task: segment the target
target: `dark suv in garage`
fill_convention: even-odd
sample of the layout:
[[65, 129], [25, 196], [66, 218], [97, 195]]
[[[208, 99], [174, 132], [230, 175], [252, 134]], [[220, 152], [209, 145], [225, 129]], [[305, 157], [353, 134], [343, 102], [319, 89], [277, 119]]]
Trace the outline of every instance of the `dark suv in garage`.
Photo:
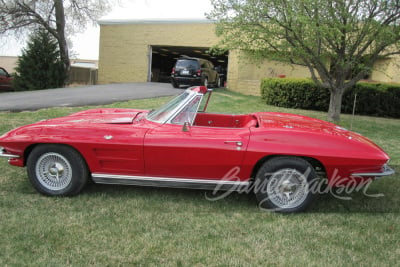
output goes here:
[[199, 58], [185, 57], [180, 57], [176, 62], [171, 74], [171, 83], [174, 88], [178, 88], [182, 85], [190, 86], [193, 85], [203, 85], [208, 86], [212, 84], [217, 87], [221, 87], [221, 83], [218, 72], [215, 70], [214, 66], [210, 61], [203, 59]]

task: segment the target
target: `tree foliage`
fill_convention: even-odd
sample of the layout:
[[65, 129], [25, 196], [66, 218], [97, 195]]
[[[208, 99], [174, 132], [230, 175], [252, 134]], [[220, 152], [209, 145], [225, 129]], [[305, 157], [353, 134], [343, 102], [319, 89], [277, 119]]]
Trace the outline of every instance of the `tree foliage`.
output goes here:
[[39, 30], [32, 34], [26, 48], [22, 51], [22, 55], [18, 60], [16, 70], [16, 74], [13, 81], [15, 90], [35, 90], [51, 88], [57, 88], [63, 86], [65, 78], [65, 71], [60, 56], [58, 45], [55, 39], [47, 31]]
[[216, 21], [217, 28], [217, 35], [221, 36], [222, 40], [219, 46], [228, 49], [239, 49], [245, 51], [253, 57], [275, 59], [298, 63], [307, 66], [315, 83], [330, 90], [330, 102], [328, 116], [330, 120], [336, 121], [340, 120], [341, 102], [344, 91], [363, 78], [371, 71], [375, 62], [381, 57], [385, 57], [399, 53], [400, 27], [400, 0], [257, 0], [212, 0], [213, 10], [207, 16]]
[[54, 37], [58, 44], [61, 58], [68, 78], [70, 67], [69, 52], [67, 36], [77, 32], [83, 31], [86, 27], [89, 21], [94, 21], [100, 16], [110, 9], [109, 0], [48, 0], [0, 0], [0, 34], [6, 34], [12, 32], [17, 34], [28, 33], [40, 28], [45, 30]]

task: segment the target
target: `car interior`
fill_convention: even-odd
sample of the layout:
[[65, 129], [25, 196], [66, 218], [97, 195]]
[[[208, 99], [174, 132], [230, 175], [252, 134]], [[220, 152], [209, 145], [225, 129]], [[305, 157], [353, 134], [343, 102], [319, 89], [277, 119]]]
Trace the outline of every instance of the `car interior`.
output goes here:
[[243, 115], [216, 114], [210, 113], [200, 113], [200, 111], [197, 115], [193, 124], [195, 126], [221, 127], [230, 128], [242, 128], [257, 127], [258, 125], [257, 118], [253, 115], [249, 114]]

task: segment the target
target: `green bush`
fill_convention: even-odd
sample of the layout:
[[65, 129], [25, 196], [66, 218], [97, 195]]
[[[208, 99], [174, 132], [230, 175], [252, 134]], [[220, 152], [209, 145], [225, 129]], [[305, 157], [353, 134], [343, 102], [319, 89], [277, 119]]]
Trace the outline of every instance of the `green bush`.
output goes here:
[[[329, 107], [330, 94], [328, 89], [319, 87], [310, 79], [293, 79], [270, 78], [262, 80], [261, 87], [261, 95], [267, 104], [282, 107], [307, 109], [314, 110], [327, 111]], [[388, 117], [400, 118], [400, 86], [391, 84], [373, 83], [360, 82], [353, 87], [345, 91], [342, 102], [342, 113], [352, 113], [355, 94], [357, 93], [356, 113], [362, 115], [366, 115]]]
[[63, 64], [61, 60], [57, 42], [50, 34], [43, 30], [37, 30], [32, 33], [27, 44], [27, 48], [22, 51], [22, 55], [18, 59], [16, 70], [13, 81], [13, 86], [17, 91], [34, 90], [63, 87], [66, 77], [66, 73]]

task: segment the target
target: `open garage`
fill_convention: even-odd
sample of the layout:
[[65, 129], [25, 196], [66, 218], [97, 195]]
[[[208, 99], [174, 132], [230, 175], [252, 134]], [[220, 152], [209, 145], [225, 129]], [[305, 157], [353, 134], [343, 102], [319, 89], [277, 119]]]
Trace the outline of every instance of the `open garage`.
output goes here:
[[259, 95], [260, 82], [263, 77], [275, 77], [283, 75], [287, 77], [309, 77], [309, 70], [303, 66], [291, 65], [270, 61], [256, 63], [237, 51], [233, 50], [221, 55], [214, 55], [209, 52], [210, 48], [218, 44], [219, 40], [215, 33], [215, 24], [207, 19], [193, 20], [172, 20], [165, 19], [163, 20], [105, 20], [99, 21], [100, 27], [100, 40], [98, 82], [102, 84], [137, 82], [170, 82], [170, 75], [176, 59], [182, 56], [201, 58], [211, 61], [215, 67], [223, 69], [227, 86], [233, 90], [249, 94]]
[[213, 55], [209, 53], [210, 47], [195, 47], [173, 46], [164, 46], [156, 45], [154, 46], [150, 46], [150, 55], [151, 53], [149, 68], [149, 76], [148, 80], [155, 82], [165, 82], [169, 83], [170, 79], [171, 71], [175, 63], [178, 58], [183, 56], [206, 59], [213, 63], [214, 66], [226, 74], [226, 72], [228, 65], [228, 54], [227, 52], [221, 55]]

